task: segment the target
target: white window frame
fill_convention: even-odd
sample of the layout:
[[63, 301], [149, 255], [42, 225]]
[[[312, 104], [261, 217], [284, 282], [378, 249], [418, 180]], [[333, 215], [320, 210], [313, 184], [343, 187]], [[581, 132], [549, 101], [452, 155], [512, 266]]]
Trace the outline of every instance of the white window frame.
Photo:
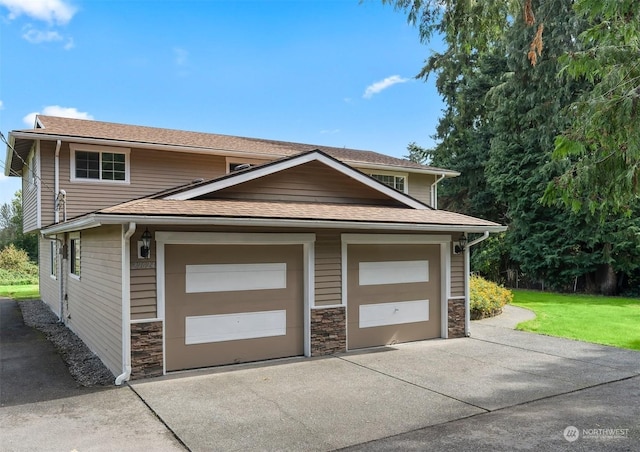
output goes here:
[[58, 244], [57, 240], [50, 240], [50, 276], [53, 280], [57, 280], [58, 270]]
[[[122, 185], [123, 184], [130, 184], [130, 148], [112, 147], [107, 146], [89, 145], [70, 143], [70, 181], [72, 182]], [[98, 179], [76, 177], [76, 152], [80, 151], [98, 153], [100, 154], [100, 167], [102, 164], [102, 154], [105, 153], [125, 154], [125, 180], [120, 181], [116, 180], [102, 179], [102, 168], [100, 168], [100, 178]]]
[[[82, 249], [81, 236], [80, 232], [76, 232], [69, 235], [69, 273], [70, 277], [75, 279], [80, 280], [81, 276], [82, 266]], [[79, 265], [79, 269], [75, 269], [75, 260], [76, 254], [78, 255]], [[78, 253], [75, 253], [75, 249], [74, 242], [77, 241], [79, 246]], [[77, 270], [78, 274], [73, 272]]]
[[[404, 181], [404, 186], [402, 191], [399, 190], [386, 184], [388, 186], [398, 191], [403, 193], [408, 194], [408, 173], [397, 172], [381, 170], [369, 170], [368, 175], [375, 179], [384, 184], [385, 183], [380, 181], [374, 177], [375, 175], [388, 176], [392, 176], [396, 178], [402, 178]], [[394, 183], [395, 186], [395, 180]]]

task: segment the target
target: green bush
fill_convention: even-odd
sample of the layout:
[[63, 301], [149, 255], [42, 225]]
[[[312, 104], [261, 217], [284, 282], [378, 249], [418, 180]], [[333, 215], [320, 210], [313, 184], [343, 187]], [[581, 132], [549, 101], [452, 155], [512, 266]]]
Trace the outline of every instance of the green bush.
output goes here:
[[470, 279], [470, 311], [471, 319], [475, 320], [494, 316], [500, 314], [504, 306], [512, 301], [513, 295], [511, 291], [497, 284], [478, 276], [472, 275]]
[[12, 243], [0, 251], [0, 285], [13, 285], [34, 284], [38, 284], [38, 266], [29, 260], [29, 257], [26, 251], [16, 248]]

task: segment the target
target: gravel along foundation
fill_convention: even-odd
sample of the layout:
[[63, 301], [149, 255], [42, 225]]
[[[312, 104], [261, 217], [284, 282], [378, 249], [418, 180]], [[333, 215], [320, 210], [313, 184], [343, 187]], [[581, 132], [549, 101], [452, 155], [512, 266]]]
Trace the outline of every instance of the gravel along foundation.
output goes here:
[[86, 387], [101, 386], [109, 386], [114, 384], [114, 376], [101, 361], [82, 341], [78, 336], [61, 323], [56, 316], [42, 300], [29, 300], [19, 302], [25, 324], [43, 332], [49, 341], [53, 343], [63, 359], [74, 379], [81, 385]]

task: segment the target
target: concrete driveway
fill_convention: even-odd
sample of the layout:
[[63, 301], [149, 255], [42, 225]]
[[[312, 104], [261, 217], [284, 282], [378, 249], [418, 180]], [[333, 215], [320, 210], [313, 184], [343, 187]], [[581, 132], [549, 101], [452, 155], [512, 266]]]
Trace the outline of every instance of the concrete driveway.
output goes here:
[[41, 336], [21, 323], [14, 304], [1, 303], [0, 325], [0, 451], [87, 451], [186, 450], [197, 451], [272, 450], [303, 451], [344, 449], [355, 450], [509, 450], [592, 450], [627, 451], [640, 449], [640, 353], [586, 343], [513, 331], [507, 317], [472, 323], [472, 338], [425, 341], [317, 359], [302, 358], [179, 373], [151, 380], [133, 382], [128, 386], [95, 391], [77, 387], [61, 369], [54, 350]]
[[[553, 449], [572, 444], [563, 438], [563, 430], [587, 414], [579, 400], [585, 397], [600, 409], [584, 428], [626, 429], [626, 436], [609, 443], [631, 451], [640, 441], [640, 353], [568, 340], [541, 336], [483, 324], [473, 324], [473, 338], [419, 342], [319, 359], [297, 359], [184, 373], [147, 381], [133, 382], [130, 386], [191, 451], [274, 450], [330, 450], [366, 443], [361, 449], [395, 450], [406, 432], [424, 432], [432, 425], [435, 430], [459, 421], [463, 427], [489, 418], [486, 428], [492, 428], [490, 415], [516, 409], [513, 416], [529, 426], [543, 425], [541, 416], [554, 416], [554, 397], [566, 397], [564, 415], [534, 435], [540, 440], [550, 439]], [[414, 441], [415, 449], [439, 449], [438, 444], [478, 450], [478, 439], [472, 435], [460, 438], [460, 444], [439, 443], [432, 437], [426, 442]], [[535, 410], [529, 418], [526, 410], [535, 401], [547, 401], [547, 414]], [[617, 411], [619, 415], [614, 425], [607, 425], [604, 412]], [[614, 392], [602, 400], [594, 399], [588, 388], [603, 393]], [[496, 439], [488, 434], [485, 440], [496, 450]], [[513, 450], [517, 444], [512, 443], [504, 449]], [[609, 402], [615, 399], [617, 405], [614, 409]], [[572, 398], [577, 409], [571, 411]]]

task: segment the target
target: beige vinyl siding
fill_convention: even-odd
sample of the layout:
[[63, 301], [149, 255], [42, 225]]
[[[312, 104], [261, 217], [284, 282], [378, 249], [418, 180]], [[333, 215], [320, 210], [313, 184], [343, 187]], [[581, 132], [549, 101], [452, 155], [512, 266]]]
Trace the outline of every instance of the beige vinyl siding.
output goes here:
[[[131, 238], [130, 255], [131, 268], [130, 271], [130, 288], [131, 320], [137, 320], [154, 319], [158, 317], [157, 308], [156, 251], [154, 239], [150, 244], [151, 254], [149, 259], [138, 259], [138, 243], [146, 227], [139, 226], [136, 232]], [[156, 232], [153, 228], [148, 228], [154, 238]]]
[[408, 177], [408, 194], [422, 202], [432, 206], [433, 204], [431, 197], [431, 187], [435, 180], [435, 176], [426, 174], [420, 174], [410, 173]]
[[[68, 275], [68, 325], [88, 346], [93, 352], [97, 354], [109, 369], [117, 376], [122, 370], [122, 287], [121, 240], [122, 228], [118, 224], [80, 231], [81, 276], [79, 280]], [[68, 264], [65, 272], [69, 272]]]
[[457, 254], [452, 254], [451, 259], [451, 297], [460, 297], [465, 295], [465, 282], [464, 275], [465, 271], [464, 258], [464, 253]]
[[341, 276], [341, 237], [339, 231], [321, 231], [316, 233], [315, 252], [315, 306], [322, 306], [339, 305], [342, 303], [341, 294], [342, 285]]
[[57, 279], [51, 278], [50, 259], [51, 250], [50, 245], [51, 240], [39, 236], [39, 287], [41, 300], [46, 303], [55, 314], [59, 317], [60, 313], [60, 291], [59, 286], [61, 275], [61, 263], [58, 259], [58, 272]]
[[283, 172], [280, 172], [234, 186], [211, 194], [209, 198], [264, 200], [343, 203], [354, 204], [370, 204], [397, 205], [399, 202], [337, 171], [326, 171], [325, 165], [319, 162], [310, 162]]
[[41, 188], [41, 184], [37, 177], [40, 172], [40, 161], [36, 146], [34, 145], [26, 161], [30, 164], [31, 168], [26, 166], [23, 168], [22, 181], [23, 222], [23, 232], [30, 232], [39, 229], [38, 218], [38, 192]]
[[[189, 183], [198, 178], [211, 179], [226, 174], [226, 163], [224, 157], [201, 154], [170, 152], [131, 148], [129, 161], [130, 169], [130, 183], [88, 182], [70, 182], [70, 152], [69, 143], [62, 143], [60, 154], [60, 188], [67, 192], [67, 218], [69, 219], [126, 201], [156, 193], [166, 189]], [[54, 187], [54, 164], [55, 142], [47, 143], [43, 142], [42, 150], [47, 160], [47, 180], [50, 176], [50, 186]], [[47, 197], [47, 203], [43, 202], [43, 210], [42, 225], [48, 225], [54, 223], [53, 198]]]
[[[54, 223], [55, 189], [55, 154], [56, 142], [46, 141], [41, 141], [40, 150], [41, 169], [40, 176], [42, 180], [41, 195], [41, 226], [46, 226]], [[60, 214], [60, 221], [63, 221], [63, 211]]]

